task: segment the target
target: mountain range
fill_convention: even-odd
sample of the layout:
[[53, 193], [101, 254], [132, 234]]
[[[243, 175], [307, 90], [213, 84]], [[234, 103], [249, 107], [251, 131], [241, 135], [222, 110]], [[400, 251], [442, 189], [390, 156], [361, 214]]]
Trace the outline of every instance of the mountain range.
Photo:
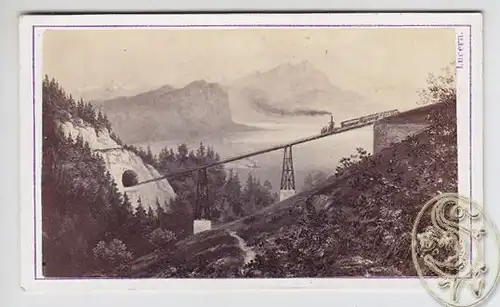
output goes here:
[[286, 63], [264, 72], [257, 72], [239, 79], [228, 85], [207, 82], [203, 80], [194, 81], [181, 88], [175, 88], [168, 85], [133, 96], [93, 101], [94, 105], [105, 112], [119, 136], [127, 143], [138, 143], [171, 139], [195, 137], [210, 135], [220, 135], [224, 133], [253, 129], [241, 123], [274, 122], [296, 116], [311, 116], [333, 114], [335, 118], [345, 118], [366, 114], [370, 105], [363, 97], [354, 92], [344, 90], [332, 84], [325, 74], [309, 62], [305, 61], [297, 64]]
[[356, 114], [355, 104], [363, 103], [363, 97], [357, 93], [344, 90], [331, 83], [326, 74], [307, 61], [296, 64], [286, 63], [265, 72], [257, 72], [246, 76], [234, 82], [229, 91], [229, 98], [235, 119], [255, 121], [266, 120], [276, 120], [277, 117], [322, 115], [331, 113], [336, 117], [342, 117]]
[[178, 90], [166, 85], [157, 89], [128, 97], [122, 97], [101, 101], [96, 101], [92, 103], [107, 115], [118, 135], [127, 143], [134, 143], [152, 141], [158, 141], [168, 139], [209, 134], [219, 134], [229, 131], [248, 129], [250, 128], [236, 123], [232, 120], [229, 104], [228, 95], [220, 85], [203, 81], [195, 81]]

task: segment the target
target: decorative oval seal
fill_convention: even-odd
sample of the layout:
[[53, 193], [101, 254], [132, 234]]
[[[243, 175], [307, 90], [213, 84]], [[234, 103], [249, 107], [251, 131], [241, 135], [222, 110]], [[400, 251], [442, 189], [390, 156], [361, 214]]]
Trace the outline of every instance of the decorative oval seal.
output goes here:
[[494, 223], [485, 216], [480, 206], [467, 198], [453, 193], [445, 193], [434, 197], [423, 206], [416, 219], [412, 231], [412, 258], [421, 283], [426, 290], [436, 301], [445, 306], [464, 307], [476, 306], [485, 300], [495, 289], [500, 277], [500, 234]]

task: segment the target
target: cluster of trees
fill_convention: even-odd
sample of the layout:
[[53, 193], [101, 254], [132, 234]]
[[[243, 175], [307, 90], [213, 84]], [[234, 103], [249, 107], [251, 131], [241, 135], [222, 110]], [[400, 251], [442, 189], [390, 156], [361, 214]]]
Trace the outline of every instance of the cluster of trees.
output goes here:
[[43, 129], [42, 180], [42, 207], [43, 255], [44, 275], [49, 276], [80, 276], [89, 272], [110, 270], [121, 261], [126, 261], [134, 255], [142, 255], [158, 245], [162, 237], [164, 244], [175, 241], [176, 237], [184, 234], [179, 226], [177, 232], [168, 226], [179, 224], [179, 216], [186, 216], [185, 204], [179, 201], [170, 204], [170, 210], [166, 210], [167, 204], [156, 204], [156, 210], [150, 207], [146, 210], [140, 200], [137, 208], [133, 209], [128, 196], [119, 192], [113, 178], [107, 170], [102, 156], [91, 151], [88, 143], [79, 136], [73, 138], [64, 134], [57, 125], [58, 121], [68, 119], [68, 113], [75, 120], [82, 119], [89, 120], [96, 129], [110, 128], [104, 115], [95, 114], [89, 104], [75, 103], [71, 97], [67, 97], [62, 88], [52, 79], [45, 78], [43, 82]]
[[54, 104], [56, 115], [58, 120], [65, 121], [69, 120], [71, 118], [77, 118], [93, 126], [97, 131], [105, 129], [111, 132], [111, 123], [105, 114], [95, 108], [91, 103], [85, 102], [82, 99], [75, 101], [72, 95], [67, 96], [64, 91], [54, 79], [50, 80], [46, 74], [43, 81], [45, 100], [49, 100]]
[[[262, 182], [250, 173], [243, 184], [238, 176], [231, 169], [228, 173], [222, 164], [211, 167], [207, 169], [209, 200], [212, 206], [211, 216], [215, 222], [224, 223], [248, 215], [277, 201], [279, 195], [274, 192], [271, 183], [267, 180]], [[164, 147], [157, 155], [153, 154], [151, 148], [143, 149], [128, 145], [124, 147], [134, 152], [146, 162], [154, 167], [164, 174], [170, 174], [220, 161], [220, 155], [210, 146], [201, 143], [196, 150], [191, 149], [185, 144], [180, 144], [175, 151], [171, 148]], [[177, 193], [179, 201], [189, 204], [195, 204], [197, 173], [193, 172], [185, 175], [168, 179], [171, 185]]]

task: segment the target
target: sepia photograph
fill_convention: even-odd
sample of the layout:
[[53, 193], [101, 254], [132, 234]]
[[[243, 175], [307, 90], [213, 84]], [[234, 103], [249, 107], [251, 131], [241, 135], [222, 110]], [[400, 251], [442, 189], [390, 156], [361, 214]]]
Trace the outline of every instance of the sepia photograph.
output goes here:
[[[36, 208], [35, 249], [40, 251], [35, 263], [42, 279], [109, 279], [382, 278], [414, 278], [418, 275], [412, 259], [412, 229], [416, 217], [428, 199], [443, 193], [459, 192], [458, 71], [468, 69], [468, 43], [460, 29], [443, 26], [376, 27], [372, 26], [233, 26], [221, 27], [49, 27], [39, 32], [35, 71], [36, 106], [41, 114], [37, 126], [40, 169], [36, 169], [40, 183]], [[422, 232], [430, 223], [430, 217], [422, 217]], [[469, 159], [469, 148], [460, 151]]]

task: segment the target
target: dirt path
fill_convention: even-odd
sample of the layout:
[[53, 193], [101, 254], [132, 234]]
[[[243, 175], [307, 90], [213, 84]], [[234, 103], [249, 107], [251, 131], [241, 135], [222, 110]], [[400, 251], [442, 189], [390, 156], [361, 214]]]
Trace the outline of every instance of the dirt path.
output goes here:
[[245, 240], [236, 234], [236, 232], [232, 231], [229, 232], [230, 235], [238, 240], [238, 243], [240, 248], [244, 253], [244, 264], [246, 264], [255, 259], [256, 254], [254, 250], [250, 247], [247, 246]]

